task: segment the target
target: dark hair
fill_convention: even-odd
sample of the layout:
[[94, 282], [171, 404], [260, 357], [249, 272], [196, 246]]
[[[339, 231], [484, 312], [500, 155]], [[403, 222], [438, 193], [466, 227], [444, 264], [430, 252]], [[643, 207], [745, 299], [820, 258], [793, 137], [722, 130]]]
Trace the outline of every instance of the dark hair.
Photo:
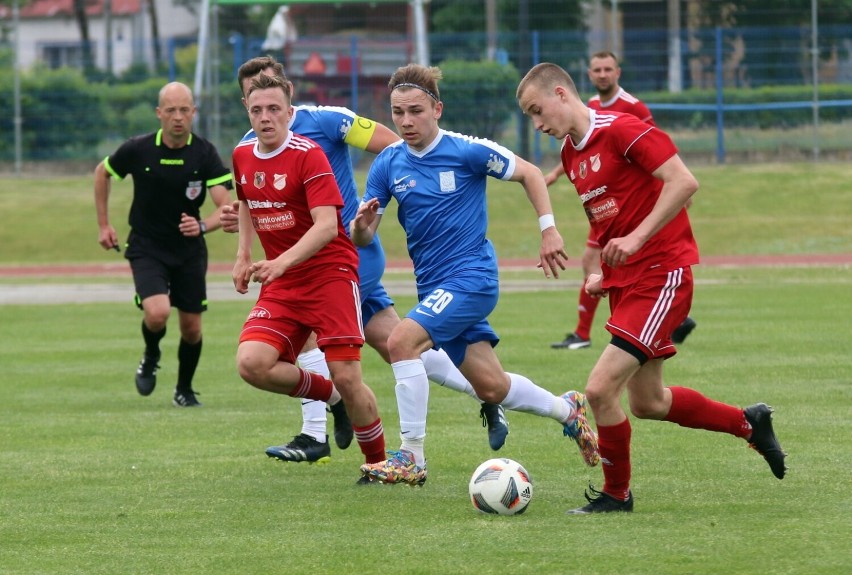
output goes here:
[[246, 99], [253, 91], [261, 89], [280, 88], [283, 92], [289, 101], [291, 98], [291, 84], [285, 77], [277, 76], [273, 76], [266, 74], [259, 74], [252, 78], [251, 84], [246, 93]]
[[619, 61], [617, 56], [613, 52], [609, 51], [600, 51], [593, 53], [590, 57], [590, 61], [593, 59], [597, 59], [612, 58], [615, 62], [617, 68], [619, 65]]
[[276, 75], [286, 79], [286, 75], [283, 65], [275, 60], [275, 58], [267, 55], [253, 58], [247, 61], [240, 66], [237, 77], [241, 94], [243, 91], [243, 83], [248, 78], [252, 78], [262, 73], [263, 71], [271, 68]]

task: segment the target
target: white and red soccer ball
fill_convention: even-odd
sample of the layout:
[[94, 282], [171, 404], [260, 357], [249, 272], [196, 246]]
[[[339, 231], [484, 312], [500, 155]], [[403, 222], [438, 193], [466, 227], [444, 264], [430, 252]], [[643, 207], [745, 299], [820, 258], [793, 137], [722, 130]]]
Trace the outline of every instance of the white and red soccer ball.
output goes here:
[[474, 472], [469, 483], [469, 494], [472, 505], [479, 511], [484, 513], [504, 515], [512, 515], [523, 513], [531, 500], [533, 492], [533, 486], [531, 478], [526, 469], [519, 463], [513, 460], [505, 458], [495, 458], [483, 462]]

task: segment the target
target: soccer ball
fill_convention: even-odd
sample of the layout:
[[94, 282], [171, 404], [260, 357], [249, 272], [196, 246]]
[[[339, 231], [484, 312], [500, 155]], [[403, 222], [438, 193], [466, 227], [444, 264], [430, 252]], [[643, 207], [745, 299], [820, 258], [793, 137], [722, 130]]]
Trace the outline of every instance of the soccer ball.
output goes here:
[[533, 491], [532, 479], [526, 469], [516, 461], [505, 458], [495, 458], [483, 462], [474, 472], [469, 483], [469, 492], [471, 503], [478, 511], [489, 514], [512, 515], [523, 513], [531, 500]]

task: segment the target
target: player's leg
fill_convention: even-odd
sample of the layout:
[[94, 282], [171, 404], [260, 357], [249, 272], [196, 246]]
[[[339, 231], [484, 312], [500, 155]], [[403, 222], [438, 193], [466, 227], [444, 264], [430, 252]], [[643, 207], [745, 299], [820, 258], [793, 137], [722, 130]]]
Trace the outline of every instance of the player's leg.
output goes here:
[[407, 483], [411, 485], [422, 485], [426, 480], [427, 475], [424, 448], [428, 405], [429, 385], [423, 361], [420, 357], [421, 353], [432, 346], [432, 342], [427, 332], [416, 322], [409, 318], [405, 318], [398, 323], [387, 340], [388, 351], [396, 383], [395, 390], [400, 428], [401, 445], [398, 451], [390, 452], [391, 456], [389, 459], [361, 466], [362, 475], [387, 483]]
[[143, 319], [141, 329], [144, 345], [143, 355], [135, 374], [135, 382], [138, 393], [144, 396], [150, 395], [154, 390], [157, 380], [156, 376], [161, 355], [160, 342], [166, 334], [166, 328], [171, 310], [171, 301], [169, 295], [168, 268], [156, 258], [140, 253], [142, 249], [134, 244], [128, 251], [133, 250], [136, 256], [129, 260], [132, 272], [136, 292], [135, 301], [138, 308], [143, 311]]
[[581, 262], [584, 280], [579, 289], [577, 310], [578, 316], [578, 321], [574, 331], [568, 334], [564, 340], [550, 345], [555, 349], [566, 349], [573, 350], [589, 348], [591, 343], [590, 336], [596, 310], [600, 300], [589, 295], [585, 289], [585, 280], [591, 273], [601, 273], [600, 259], [601, 249], [597, 242], [590, 235], [581, 258]]
[[202, 353], [202, 313], [207, 310], [206, 277], [206, 256], [188, 259], [181, 265], [173, 266], [170, 270], [170, 294], [171, 304], [179, 310], [179, 326], [181, 336], [178, 349], [178, 375], [172, 404], [178, 407], [196, 407], [201, 405], [197, 399], [193, 384], [193, 379]]
[[[494, 404], [485, 404], [477, 397], [470, 384], [443, 350], [428, 349], [420, 355], [429, 380], [437, 384], [468, 395], [480, 403], [480, 417], [488, 431], [489, 443], [493, 450], [499, 450], [503, 445], [508, 434], [508, 424], [502, 407]], [[365, 341], [375, 349], [386, 362], [390, 363], [387, 341], [394, 328], [399, 324], [400, 320], [392, 301], [381, 284], [379, 283], [368, 297], [362, 299], [362, 315], [365, 326]]]
[[340, 392], [342, 399], [351, 420], [355, 438], [368, 464], [383, 460], [385, 455], [384, 432], [375, 397], [372, 391], [363, 381], [360, 360], [360, 348], [347, 345], [332, 345], [325, 348], [332, 379]]
[[479, 326], [483, 333], [477, 334], [471, 331], [465, 334], [465, 338], [474, 341], [479, 338], [485, 338], [468, 345], [460, 369], [470, 380], [478, 395], [490, 403], [500, 404], [507, 409], [520, 411], [554, 419], [562, 426], [563, 434], [571, 437], [577, 444], [586, 463], [592, 467], [599, 462], [596, 436], [585, 417], [585, 400], [582, 394], [571, 390], [559, 397], [539, 386], [523, 375], [505, 372], [493, 348], [493, 339], [487, 337], [483, 326]]
[[[332, 379], [339, 390], [346, 410], [351, 421], [355, 438], [368, 464], [384, 459], [385, 444], [383, 428], [375, 397], [371, 389], [363, 381], [360, 359], [364, 338], [360, 312], [361, 302], [357, 281], [349, 279], [332, 279], [309, 287], [307, 301], [301, 302], [306, 323], [311, 326], [317, 335], [317, 343], [325, 353]], [[337, 402], [329, 401], [333, 407]]]
[[179, 310], [179, 320], [181, 337], [178, 349], [178, 376], [173, 400], [173, 404], [178, 407], [196, 407], [202, 405], [196, 398], [197, 393], [193, 387], [193, 379], [200, 360], [202, 348], [202, 314]]

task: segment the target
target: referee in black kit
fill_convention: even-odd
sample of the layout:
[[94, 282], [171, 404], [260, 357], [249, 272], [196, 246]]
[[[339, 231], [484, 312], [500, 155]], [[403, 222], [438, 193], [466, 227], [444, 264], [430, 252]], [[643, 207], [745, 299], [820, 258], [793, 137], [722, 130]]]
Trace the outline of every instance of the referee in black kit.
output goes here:
[[[182, 83], [172, 82], [161, 88], [156, 113], [162, 127], [157, 132], [130, 138], [96, 167], [94, 189], [99, 231], [98, 241], [103, 248], [120, 250], [118, 237], [109, 219], [108, 202], [110, 191], [110, 176], [120, 180], [130, 174], [133, 180], [133, 199], [129, 215], [130, 232], [125, 247], [125, 257], [129, 260], [135, 284], [137, 305], [143, 310], [142, 334], [145, 344], [144, 354], [136, 372], [135, 381], [138, 392], [145, 397], [154, 391], [161, 353], [159, 343], [166, 333], [166, 325], [173, 305], [178, 309], [181, 337], [178, 352], [178, 375], [173, 404], [179, 407], [201, 406], [191, 385], [199, 361], [202, 345], [201, 313], [207, 308], [206, 277], [208, 255], [204, 234], [220, 227], [219, 216], [222, 207], [229, 203], [232, 177], [212, 143], [192, 133], [192, 123], [196, 110], [191, 89]], [[216, 211], [203, 220], [199, 212], [208, 192], [216, 206]]]

